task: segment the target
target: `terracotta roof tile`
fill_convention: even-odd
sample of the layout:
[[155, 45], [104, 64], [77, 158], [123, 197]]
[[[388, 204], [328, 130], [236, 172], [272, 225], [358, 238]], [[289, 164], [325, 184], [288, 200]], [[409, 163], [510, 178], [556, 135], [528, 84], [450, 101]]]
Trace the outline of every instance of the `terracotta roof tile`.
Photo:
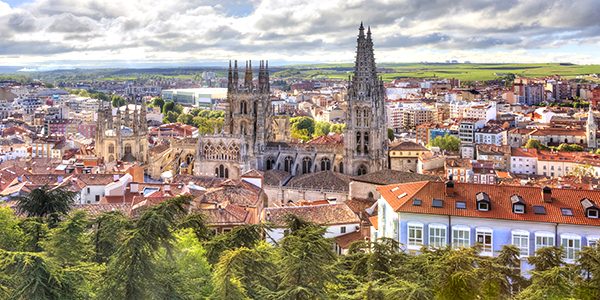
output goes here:
[[[580, 201], [586, 197], [596, 203], [600, 203], [600, 191], [592, 190], [552, 189], [552, 202], [544, 202], [542, 196], [542, 189], [538, 187], [520, 186], [503, 186], [454, 182], [454, 196], [446, 196], [445, 182], [420, 182], [416, 183], [398, 184], [379, 187], [378, 190], [386, 201], [392, 206], [395, 211], [428, 214], [448, 215], [469, 217], [555, 223], [600, 226], [600, 219], [592, 219], [586, 217]], [[476, 211], [475, 195], [480, 192], [488, 193], [491, 203], [491, 211]], [[516, 194], [522, 197], [526, 205], [526, 214], [516, 214], [512, 212], [512, 204], [509, 197]], [[544, 206], [547, 214], [534, 214], [532, 206]], [[443, 199], [443, 208], [432, 207], [432, 199]], [[571, 208], [574, 216], [563, 216], [560, 208]], [[457, 209], [455, 205], [456, 201], [466, 201], [466, 209]], [[414, 206], [411, 201], [416, 198], [422, 201], [421, 206]]]
[[430, 150], [421, 145], [414, 142], [408, 141], [404, 141], [400, 143], [395, 145], [392, 145], [389, 150], [394, 151], [428, 151]]
[[352, 178], [353, 181], [357, 181], [376, 184], [381, 185], [396, 183], [403, 183], [410, 182], [431, 180], [434, 181], [441, 179], [437, 176], [425, 175], [416, 173], [386, 169], [381, 170], [373, 172], [365, 174], [366, 175], [356, 176]]
[[329, 171], [320, 171], [320, 172], [304, 174], [291, 179], [286, 186], [290, 187], [299, 188], [305, 188], [319, 190], [323, 189], [324, 190], [345, 191], [349, 190], [350, 177], [346, 175], [337, 172]]
[[264, 209], [262, 219], [275, 225], [280, 227], [285, 225], [285, 217], [288, 215], [295, 215], [307, 221], [320, 225], [332, 225], [343, 224], [360, 223], [360, 220], [356, 214], [344, 203], [337, 204], [312, 205], [308, 206], [291, 206], [274, 208], [274, 207]]

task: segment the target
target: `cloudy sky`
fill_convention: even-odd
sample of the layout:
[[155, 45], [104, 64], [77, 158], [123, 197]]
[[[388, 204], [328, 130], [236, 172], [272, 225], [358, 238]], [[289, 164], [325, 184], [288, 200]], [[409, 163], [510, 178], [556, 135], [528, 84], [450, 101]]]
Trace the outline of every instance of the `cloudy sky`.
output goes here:
[[352, 62], [357, 29], [361, 20], [372, 28], [378, 62], [407, 62], [456, 60], [478, 62], [569, 62], [585, 64], [600, 63], [600, 0], [374, 0], [264, 0], [0, 0], [0, 66], [112, 66], [220, 64], [229, 59], [267, 59], [280, 63], [315, 62]]

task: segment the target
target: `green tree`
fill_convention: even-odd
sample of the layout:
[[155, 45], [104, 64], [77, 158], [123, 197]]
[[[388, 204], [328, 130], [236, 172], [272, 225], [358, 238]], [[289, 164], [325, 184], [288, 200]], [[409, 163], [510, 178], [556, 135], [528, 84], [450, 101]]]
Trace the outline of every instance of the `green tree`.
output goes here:
[[17, 211], [29, 217], [36, 217], [49, 218], [51, 225], [57, 223], [60, 217], [67, 214], [74, 202], [76, 194], [63, 188], [50, 189], [45, 186], [43, 187], [34, 189], [27, 195], [16, 198], [17, 206]]
[[563, 254], [564, 256], [564, 249], [560, 247], [544, 247], [537, 250], [536, 251], [534, 256], [528, 257], [528, 262], [534, 266], [534, 270], [539, 272], [548, 270], [552, 268], [557, 267], [564, 265]]
[[582, 274], [582, 276], [576, 277], [575, 295], [577, 299], [600, 299], [600, 247], [596, 246], [592, 247], [584, 247], [579, 254], [577, 271], [578, 274]]
[[534, 149], [541, 150], [545, 149], [545, 146], [541, 144], [542, 143], [538, 140], [533, 139], [529, 139], [525, 145], [524, 147], [528, 149]]
[[164, 116], [163, 119], [163, 123], [173, 123], [177, 122], [179, 116], [176, 112], [172, 111], [168, 111]]
[[332, 124], [330, 130], [330, 131], [338, 134], [342, 134], [344, 132], [346, 125], [347, 124]]
[[573, 152], [579, 152], [584, 150], [582, 146], [575, 144], [571, 144], [563, 143], [559, 145], [557, 149], [558, 151]]
[[157, 109], [158, 107], [161, 112], [163, 111], [163, 107], [165, 103], [166, 102], [162, 99], [163, 98], [157, 97], [152, 100], [152, 106], [156, 107]]
[[93, 229], [92, 235], [94, 254], [94, 261], [98, 263], [107, 263], [109, 259], [116, 251], [125, 238], [126, 230], [130, 228], [132, 225], [129, 219], [122, 213], [118, 211], [113, 211], [111, 212], [107, 212], [100, 215], [95, 219]]
[[431, 141], [428, 145], [430, 147], [438, 147], [443, 150], [452, 151], [458, 151], [460, 146], [460, 139], [454, 136], [447, 134], [443, 136], [438, 136]]
[[175, 237], [172, 230], [177, 227], [179, 221], [186, 213], [185, 207], [192, 200], [187, 196], [178, 196], [146, 209], [136, 222], [133, 228], [127, 231], [125, 239], [111, 259], [107, 267], [106, 281], [101, 288], [100, 297], [106, 299], [143, 299], [152, 298], [162, 293], [164, 286], [154, 284], [159, 278], [158, 268], [156, 260], [162, 249], [172, 254]]
[[390, 128], [388, 128], [387, 131], [387, 136], [389, 140], [390, 141], [394, 141], [395, 138], [394, 134], [394, 130]]
[[278, 290], [273, 297], [276, 299], [322, 299], [326, 298], [325, 289], [327, 284], [335, 279], [331, 266], [336, 257], [332, 250], [331, 243], [328, 239], [324, 238], [325, 228], [320, 227], [313, 224], [309, 224], [297, 230], [293, 230], [281, 240], [278, 250], [279, 258], [277, 263], [278, 269]]
[[219, 261], [219, 257], [224, 251], [242, 247], [253, 248], [258, 242], [262, 240], [263, 234], [265, 227], [264, 225], [246, 225], [242, 226], [236, 227], [231, 231], [214, 236], [211, 240], [206, 243], [205, 247], [207, 251], [207, 260], [213, 265]]
[[268, 297], [276, 288], [277, 284], [273, 275], [276, 273], [276, 267], [272, 259], [274, 255], [272, 247], [264, 242], [261, 242], [251, 249], [244, 247], [225, 251], [215, 267], [215, 271], [213, 277], [214, 291], [212, 299], [263, 299]]
[[113, 107], [120, 107], [125, 105], [126, 104], [126, 100], [122, 97], [117, 95], [113, 95], [111, 98], [111, 102]]
[[22, 249], [25, 238], [26, 238], [22, 229], [19, 225], [19, 219], [15, 215], [13, 210], [9, 207], [3, 206], [5, 207], [0, 207], [0, 249], [12, 251]]
[[210, 266], [206, 260], [205, 251], [200, 242], [191, 228], [177, 230], [174, 234], [175, 238], [173, 246], [172, 253], [167, 253], [163, 248], [156, 260], [157, 268], [157, 282], [162, 288], [157, 290], [157, 299], [206, 299], [212, 293], [211, 274]]
[[47, 251], [48, 255], [57, 261], [62, 265], [75, 265], [85, 261], [90, 261], [93, 253], [91, 240], [91, 236], [88, 230], [89, 221], [85, 212], [81, 211], [74, 211], [67, 219], [59, 223], [57, 227], [50, 230], [49, 236], [47, 240], [43, 242], [43, 248]]
[[476, 270], [477, 256], [477, 250], [473, 248], [467, 248], [451, 251], [445, 251], [443, 258], [435, 262], [438, 269], [438, 274], [436, 277], [438, 281], [437, 286], [436, 299], [444, 300], [461, 299], [465, 300], [472, 299], [477, 299], [479, 295], [481, 282]]
[[290, 119], [290, 130], [292, 137], [296, 139], [300, 139], [306, 141], [310, 140], [310, 137], [314, 134], [315, 128], [315, 122], [313, 118], [307, 117], [294, 117]]
[[517, 295], [516, 299], [521, 300], [544, 300], [548, 299], [552, 300], [567, 299], [571, 299], [574, 292], [574, 278], [577, 276], [572, 268], [568, 266], [558, 266], [542, 271], [532, 271], [531, 284], [520, 293]]
[[314, 132], [313, 137], [316, 137], [328, 135], [330, 131], [331, 125], [329, 122], [320, 121], [316, 121], [314, 127]]
[[193, 125], [193, 116], [190, 114], [183, 113], [178, 116], [176, 121], [182, 123], [182, 124]]

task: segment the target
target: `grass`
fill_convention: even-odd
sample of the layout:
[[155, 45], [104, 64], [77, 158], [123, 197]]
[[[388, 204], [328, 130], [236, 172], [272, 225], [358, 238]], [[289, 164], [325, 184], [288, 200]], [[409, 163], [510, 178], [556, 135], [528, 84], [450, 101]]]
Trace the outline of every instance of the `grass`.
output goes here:
[[[456, 78], [465, 81], [479, 81], [492, 80], [509, 74], [513, 74], [526, 77], [541, 77], [553, 75], [559, 75], [568, 78], [574, 78], [578, 76], [585, 76], [591, 74], [600, 74], [600, 65], [543, 64], [379, 64], [380, 73], [387, 82], [399, 78]], [[273, 74], [272, 78], [283, 78], [298, 77], [306, 79], [331, 78], [332, 79], [345, 79], [353, 70], [352, 64], [319, 64], [317, 65], [309, 65], [291, 66]]]

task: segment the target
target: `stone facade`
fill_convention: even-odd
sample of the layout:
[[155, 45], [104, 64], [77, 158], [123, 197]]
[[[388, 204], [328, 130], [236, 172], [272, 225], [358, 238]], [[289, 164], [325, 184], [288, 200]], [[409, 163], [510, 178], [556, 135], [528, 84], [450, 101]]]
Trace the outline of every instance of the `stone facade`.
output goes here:
[[346, 98], [348, 105], [346, 130], [343, 136], [329, 136], [321, 137], [307, 143], [297, 143], [289, 141], [289, 123], [273, 117], [270, 93], [268, 62], [260, 61], [257, 85], [253, 80], [253, 72], [251, 62], [246, 62], [243, 84], [239, 84], [237, 60], [229, 68], [227, 106], [223, 131], [219, 134], [199, 137], [194, 170], [195, 175], [212, 175], [225, 178], [238, 178], [243, 173], [251, 169], [264, 170], [282, 170], [289, 173], [293, 176], [321, 171], [332, 171], [350, 175], [360, 175], [387, 168], [387, 150], [388, 146], [385, 111], [385, 91], [382, 80], [377, 75], [370, 29], [365, 33], [361, 23], [357, 43], [358, 43], [354, 75], [350, 79]]
[[148, 129], [146, 117], [146, 108], [145, 101], [141, 99], [141, 104], [138, 111], [137, 101], [134, 101], [133, 112], [130, 113], [130, 104], [117, 108], [114, 116], [113, 109], [108, 105], [101, 104], [97, 112], [97, 122], [95, 138], [95, 147], [96, 155], [104, 160], [104, 162], [111, 162], [116, 160], [129, 161], [136, 161], [144, 163], [148, 163]]

